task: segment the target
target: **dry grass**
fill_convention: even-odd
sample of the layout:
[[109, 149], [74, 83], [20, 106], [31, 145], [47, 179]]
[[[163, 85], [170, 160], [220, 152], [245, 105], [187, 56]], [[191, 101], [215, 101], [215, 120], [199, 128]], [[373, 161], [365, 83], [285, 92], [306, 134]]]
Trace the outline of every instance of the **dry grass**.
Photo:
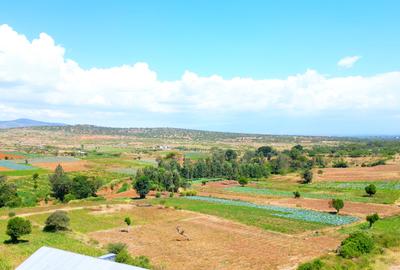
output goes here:
[[363, 167], [341, 168], [330, 168], [322, 169], [323, 174], [319, 174], [315, 172], [315, 181], [345, 181], [343, 182], [352, 181], [379, 181], [396, 180], [400, 179], [400, 164], [391, 164], [389, 165], [383, 165], [372, 167]]

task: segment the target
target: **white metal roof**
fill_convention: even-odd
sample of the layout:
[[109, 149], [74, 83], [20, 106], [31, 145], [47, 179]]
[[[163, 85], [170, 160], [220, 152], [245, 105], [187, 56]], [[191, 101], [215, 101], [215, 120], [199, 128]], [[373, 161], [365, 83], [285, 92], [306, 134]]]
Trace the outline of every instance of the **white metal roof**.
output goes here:
[[58, 249], [47, 247], [42, 247], [34, 253], [18, 267], [17, 266], [16, 270], [89, 270], [93, 269], [98, 270], [143, 270], [143, 268], [128, 265], [92, 257], [79, 254]]

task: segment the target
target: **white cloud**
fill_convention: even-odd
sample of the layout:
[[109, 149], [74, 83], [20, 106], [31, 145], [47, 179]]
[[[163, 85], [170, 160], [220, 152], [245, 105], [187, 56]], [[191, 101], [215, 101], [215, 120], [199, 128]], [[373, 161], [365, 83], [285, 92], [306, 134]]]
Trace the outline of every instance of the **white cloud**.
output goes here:
[[[174, 81], [162, 81], [157, 78], [157, 74], [145, 63], [106, 68], [82, 69], [77, 62], [65, 58], [65, 49], [55, 43], [51, 37], [43, 33], [36, 39], [30, 41], [7, 25], [0, 25], [0, 110], [0, 115], [15, 114], [27, 117], [39, 115], [66, 118], [74, 116], [76, 120], [83, 119], [77, 111], [96, 112], [97, 115], [139, 115], [143, 113], [151, 113], [212, 114], [216, 112], [227, 114], [241, 112], [252, 112], [263, 113], [280, 111], [286, 113], [315, 114], [322, 111], [389, 110], [400, 111], [400, 72], [391, 72], [372, 76], [330, 77], [321, 74], [314, 70], [308, 70], [303, 74], [292, 75], [285, 79], [269, 79], [257, 80], [250, 78], [239, 78], [225, 79], [217, 75], [203, 77], [189, 71], [184, 72], [181, 79]], [[342, 59], [337, 65], [349, 68], [360, 58], [355, 56]], [[84, 119], [89, 119], [91, 115], [86, 114]]]
[[337, 64], [339, 67], [347, 69], [352, 68], [356, 62], [360, 60], [362, 58], [359, 56], [348, 56], [339, 60]]

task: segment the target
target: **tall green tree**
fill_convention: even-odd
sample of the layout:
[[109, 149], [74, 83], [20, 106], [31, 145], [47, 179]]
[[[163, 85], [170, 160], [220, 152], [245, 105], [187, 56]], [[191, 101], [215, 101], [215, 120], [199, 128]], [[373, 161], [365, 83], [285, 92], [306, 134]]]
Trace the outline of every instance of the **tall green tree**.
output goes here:
[[50, 175], [49, 178], [50, 183], [53, 194], [53, 196], [61, 201], [64, 201], [65, 195], [67, 195], [70, 191], [72, 186], [72, 182], [68, 176], [65, 173], [61, 165], [58, 165], [55, 170], [54, 174]]

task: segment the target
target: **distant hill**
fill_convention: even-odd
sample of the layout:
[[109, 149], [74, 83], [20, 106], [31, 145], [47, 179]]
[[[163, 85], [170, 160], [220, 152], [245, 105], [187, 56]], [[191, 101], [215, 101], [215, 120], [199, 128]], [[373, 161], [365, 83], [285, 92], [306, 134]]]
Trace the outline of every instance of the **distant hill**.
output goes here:
[[8, 121], [0, 121], [0, 127], [1, 129], [12, 128], [31, 127], [42, 127], [47, 126], [45, 127], [56, 126], [66, 126], [66, 124], [60, 123], [54, 123], [38, 121], [30, 119], [25, 119], [21, 118], [21, 119], [12, 120]]
[[163, 128], [115, 128], [90, 125], [70, 125], [66, 126], [51, 126], [33, 127], [37, 130], [50, 131], [59, 131], [72, 134], [106, 135], [127, 136], [146, 138], [169, 139], [179, 139], [200, 141], [205, 140], [217, 141], [222, 140], [243, 140], [262, 141], [267, 140], [273, 142], [296, 142], [305, 141], [338, 140], [343, 138], [320, 136], [305, 136], [283, 135], [254, 134], [250, 133], [244, 133], [222, 132], [175, 128], [161, 127]]

